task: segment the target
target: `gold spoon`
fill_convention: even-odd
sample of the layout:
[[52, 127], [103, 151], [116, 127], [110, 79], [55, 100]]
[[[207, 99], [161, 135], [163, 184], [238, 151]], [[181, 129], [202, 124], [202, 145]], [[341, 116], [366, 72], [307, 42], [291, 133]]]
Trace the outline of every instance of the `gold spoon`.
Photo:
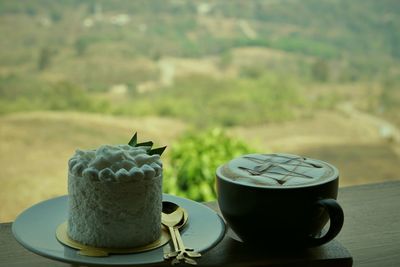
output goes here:
[[198, 263], [192, 259], [190, 258], [200, 257], [201, 255], [200, 253], [196, 252], [191, 248], [187, 248], [184, 244], [181, 236], [179, 230], [179, 228], [183, 227], [186, 223], [188, 219], [188, 212], [183, 208], [174, 203], [165, 201], [164, 203], [163, 201], [163, 209], [164, 211], [164, 207], [169, 210], [173, 210], [176, 211], [180, 209], [183, 213], [183, 217], [180, 222], [173, 227], [174, 231], [174, 235], [176, 239], [178, 249], [175, 250], [175, 252], [168, 253], [165, 257], [165, 258], [176, 257], [172, 262], [173, 265], [178, 264], [180, 260], [184, 260], [185, 262], [189, 264], [195, 265]]
[[[163, 201], [163, 212], [165, 209], [165, 213], [170, 213], [174, 211], [180, 210], [183, 212], [183, 216], [180, 221], [180, 222], [173, 226], [174, 233], [170, 235], [173, 242], [176, 251], [172, 251], [164, 254], [164, 258], [167, 259], [178, 256], [179, 251], [179, 247], [178, 243], [177, 234], [180, 234], [178, 229], [182, 228], [186, 223], [188, 220], [188, 214], [185, 209], [184, 209], [180, 207], [176, 204], [168, 201]], [[165, 214], [161, 216], [168, 216]]]
[[171, 202], [166, 202], [165, 200], [162, 204], [162, 209], [161, 220], [162, 224], [168, 227], [173, 244], [174, 250], [174, 251], [169, 254], [164, 254], [164, 258], [168, 259], [173, 253], [178, 253], [179, 249], [176, 236], [176, 233], [174, 229], [178, 225], [184, 220], [184, 213], [182, 209], [177, 205]]

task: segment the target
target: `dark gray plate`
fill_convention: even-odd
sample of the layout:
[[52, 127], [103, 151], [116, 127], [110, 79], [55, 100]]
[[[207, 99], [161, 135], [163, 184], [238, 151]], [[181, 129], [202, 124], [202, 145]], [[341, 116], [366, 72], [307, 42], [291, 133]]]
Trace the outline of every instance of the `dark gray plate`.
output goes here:
[[[63, 196], [44, 201], [37, 204], [26, 210], [18, 216], [12, 226], [12, 231], [17, 241], [30, 251], [49, 258], [70, 263], [97, 265], [131, 265], [148, 264], [162, 262], [164, 252], [170, 250], [170, 244], [168, 243], [164, 246], [153, 250], [134, 254], [112, 255], [105, 257], [88, 257], [77, 254], [77, 250], [66, 246], [62, 244], [57, 240], [55, 235], [56, 229], [61, 223], [67, 220], [67, 196]], [[163, 194], [163, 199], [169, 201], [179, 204], [187, 210], [189, 214], [189, 218], [188, 223], [182, 231], [182, 238], [186, 246], [193, 248], [197, 251], [204, 252], [214, 246], [223, 238], [225, 231], [225, 227], [224, 223], [218, 214], [209, 208], [197, 202], [183, 198], [165, 194]]]

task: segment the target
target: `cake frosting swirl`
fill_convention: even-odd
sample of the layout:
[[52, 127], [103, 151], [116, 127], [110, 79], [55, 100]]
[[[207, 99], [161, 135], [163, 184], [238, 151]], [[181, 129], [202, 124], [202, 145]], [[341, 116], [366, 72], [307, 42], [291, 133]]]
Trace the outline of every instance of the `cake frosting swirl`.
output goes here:
[[142, 146], [136, 147], [128, 145], [104, 145], [94, 150], [77, 150], [68, 163], [68, 185], [69, 199], [68, 228], [67, 232], [70, 238], [81, 243], [97, 247], [120, 248], [142, 246], [153, 242], [158, 239], [161, 233], [162, 180], [162, 163], [158, 154], [148, 155], [149, 147]]
[[93, 181], [114, 182], [126, 182], [144, 179], [150, 179], [161, 174], [162, 165], [159, 154], [147, 155], [148, 147], [134, 147], [127, 145], [118, 145], [114, 146], [110, 145], [103, 145], [97, 149], [84, 151], [85, 150], [77, 150], [74, 156], [69, 161], [69, 172], [74, 175]]

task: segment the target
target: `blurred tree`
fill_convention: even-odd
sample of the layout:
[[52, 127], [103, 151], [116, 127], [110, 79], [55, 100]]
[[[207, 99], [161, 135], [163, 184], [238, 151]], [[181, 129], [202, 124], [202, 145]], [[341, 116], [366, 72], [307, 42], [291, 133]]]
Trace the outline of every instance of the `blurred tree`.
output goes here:
[[383, 87], [379, 97], [379, 108], [381, 112], [384, 112], [392, 110], [397, 107], [400, 103], [400, 95], [398, 92], [398, 87], [396, 86], [396, 82], [392, 79], [388, 79], [383, 82]]
[[175, 144], [174, 144], [169, 152], [170, 160], [164, 169], [164, 192], [169, 193], [199, 201], [208, 201], [216, 199], [215, 180], [215, 172], [218, 166], [240, 155], [246, 154], [254, 152], [250, 147], [240, 140], [227, 136], [220, 128], [215, 129], [202, 132], [189, 133], [183, 137]]
[[83, 38], [79, 38], [75, 41], [74, 45], [76, 53], [77, 56], [81, 56], [84, 55], [87, 50], [89, 43], [87, 39]]
[[75, 110], [90, 110], [91, 106], [91, 102], [86, 92], [81, 88], [71, 83], [66, 81], [62, 81], [54, 84], [47, 90], [43, 94], [42, 98], [46, 101], [47, 107], [51, 110], [66, 110], [70, 109]]
[[51, 59], [54, 53], [51, 48], [47, 47], [45, 47], [41, 49], [39, 53], [39, 56], [37, 64], [38, 70], [42, 71], [43, 70], [49, 67], [51, 63]]
[[311, 71], [314, 78], [315, 79], [318, 81], [324, 82], [328, 80], [329, 74], [329, 67], [326, 61], [322, 59], [319, 59], [313, 63]]
[[25, 11], [27, 15], [32, 16], [32, 17], [36, 16], [37, 12], [36, 8], [33, 6], [27, 6]]
[[52, 22], [59, 22], [62, 18], [62, 13], [58, 11], [53, 9], [50, 13], [50, 17]]
[[231, 52], [230, 51], [226, 51], [222, 53], [219, 59], [218, 65], [220, 69], [224, 70], [228, 68], [232, 63], [233, 59], [233, 56]]

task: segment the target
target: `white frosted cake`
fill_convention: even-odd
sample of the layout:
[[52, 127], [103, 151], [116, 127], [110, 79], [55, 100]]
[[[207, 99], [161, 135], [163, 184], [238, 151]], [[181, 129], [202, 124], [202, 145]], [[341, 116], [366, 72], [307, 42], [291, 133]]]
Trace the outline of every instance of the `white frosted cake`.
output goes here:
[[162, 163], [158, 154], [149, 154], [150, 147], [123, 145], [104, 145], [94, 150], [77, 150], [73, 157], [69, 160], [68, 187], [69, 199], [68, 228], [67, 233], [70, 238], [80, 243], [96, 247], [119, 248], [129, 248], [141, 246], [151, 243], [159, 239], [161, 232], [162, 184]]

